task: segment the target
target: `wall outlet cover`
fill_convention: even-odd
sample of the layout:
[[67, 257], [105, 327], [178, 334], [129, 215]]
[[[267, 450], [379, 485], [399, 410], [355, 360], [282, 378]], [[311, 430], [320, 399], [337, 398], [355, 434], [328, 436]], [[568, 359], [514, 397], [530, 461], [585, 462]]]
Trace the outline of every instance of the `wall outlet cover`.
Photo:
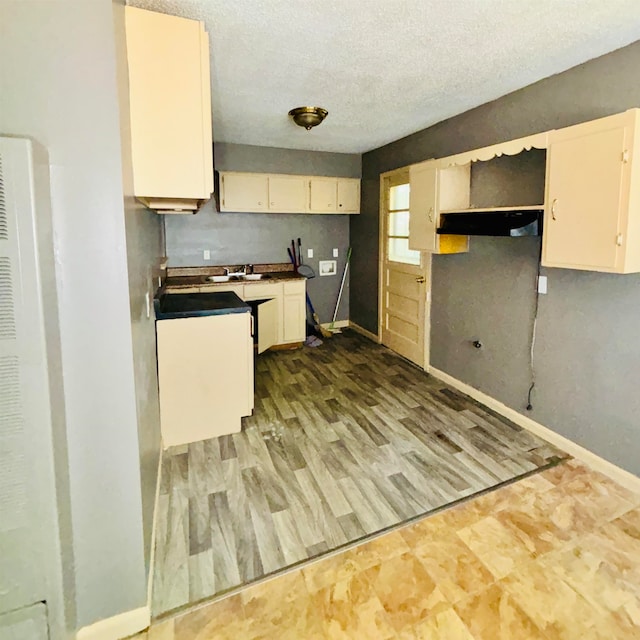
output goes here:
[[308, 249], [307, 252], [307, 257], [309, 258], [313, 258], [313, 249]]
[[319, 263], [319, 276], [327, 276], [336, 275], [337, 271], [337, 260], [320, 260]]
[[339, 249], [337, 248], [333, 248], [333, 257], [336, 257], [336, 259], [339, 255]]
[[211, 259], [210, 250], [204, 250], [203, 253], [203, 259], [205, 260], [209, 260]]
[[538, 292], [541, 294], [547, 294], [547, 277], [545, 276], [539, 276], [538, 279]]

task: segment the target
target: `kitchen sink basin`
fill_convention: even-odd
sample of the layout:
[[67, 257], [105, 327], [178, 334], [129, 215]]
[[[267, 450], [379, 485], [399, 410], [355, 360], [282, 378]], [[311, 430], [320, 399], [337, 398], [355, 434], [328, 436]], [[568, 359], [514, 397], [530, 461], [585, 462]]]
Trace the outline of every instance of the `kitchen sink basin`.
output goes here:
[[250, 280], [254, 280], [269, 279], [271, 276], [268, 274], [247, 274], [241, 279], [252, 281]]
[[272, 278], [270, 274], [248, 274], [244, 275], [217, 275], [209, 276], [207, 280], [214, 283], [236, 282], [239, 281], [253, 281]]

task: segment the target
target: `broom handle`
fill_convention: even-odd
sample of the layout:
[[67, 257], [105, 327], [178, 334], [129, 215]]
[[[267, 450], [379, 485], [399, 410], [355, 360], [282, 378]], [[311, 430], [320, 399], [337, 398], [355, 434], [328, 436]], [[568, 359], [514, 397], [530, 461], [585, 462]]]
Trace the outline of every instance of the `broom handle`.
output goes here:
[[345, 266], [340, 287], [331, 325], [333, 327], [336, 319], [343, 290], [346, 279], [348, 269], [351, 255], [351, 247], [349, 247]]

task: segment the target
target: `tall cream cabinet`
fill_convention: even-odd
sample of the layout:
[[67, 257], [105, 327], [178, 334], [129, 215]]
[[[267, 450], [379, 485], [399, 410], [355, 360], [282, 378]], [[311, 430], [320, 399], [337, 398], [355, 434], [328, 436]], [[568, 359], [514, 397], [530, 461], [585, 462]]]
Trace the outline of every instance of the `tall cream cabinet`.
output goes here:
[[211, 101], [209, 59], [209, 41], [202, 22], [126, 6], [125, 10], [132, 154], [135, 196], [148, 207], [160, 213], [178, 212], [193, 213], [213, 192]]
[[445, 168], [440, 168], [437, 161], [427, 161], [410, 167], [410, 197], [409, 248], [439, 254], [449, 254], [469, 251], [469, 236], [439, 235], [435, 232], [439, 225], [439, 218], [442, 210], [458, 207], [464, 209], [469, 208], [470, 176], [470, 164]]
[[356, 214], [360, 212], [360, 179], [352, 178], [257, 173], [229, 172], [220, 172], [220, 212], [250, 212], [295, 213]]
[[550, 132], [547, 167], [545, 221], [542, 265], [547, 266], [617, 273], [640, 272], [640, 158], [634, 157], [640, 152], [639, 109], [633, 109], [623, 113], [555, 131]]

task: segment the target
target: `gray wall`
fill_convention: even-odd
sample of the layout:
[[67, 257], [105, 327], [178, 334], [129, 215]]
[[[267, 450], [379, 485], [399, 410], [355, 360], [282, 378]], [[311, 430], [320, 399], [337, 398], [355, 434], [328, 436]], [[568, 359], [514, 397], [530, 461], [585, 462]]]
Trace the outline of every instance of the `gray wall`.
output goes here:
[[122, 150], [124, 203], [130, 310], [140, 458], [140, 467], [145, 559], [147, 571], [150, 571], [151, 542], [159, 459], [161, 451], [161, 439], [157, 371], [155, 321], [153, 312], [147, 317], [146, 293], [152, 299], [158, 285], [159, 265], [164, 256], [162, 218], [137, 202], [133, 196], [133, 175], [130, 136], [128, 77], [124, 15], [124, 0], [115, 0], [114, 10]]
[[108, 0], [2, 0], [2, 23], [8, 25], [0, 39], [2, 67], [0, 102], [0, 132], [31, 137], [48, 149], [57, 308], [47, 310], [58, 314], [60, 367], [49, 372], [61, 382], [62, 402], [54, 401], [54, 408], [64, 403], [66, 432], [55, 443], [57, 455], [68, 455], [68, 484], [60, 483], [57, 488], [62, 510], [70, 507], [70, 531], [63, 530], [61, 545], [68, 560], [65, 598], [68, 602], [68, 624], [71, 630], [146, 604], [146, 577], [144, 564], [139, 452], [125, 229], [112, 2]]
[[[637, 330], [637, 318], [640, 314], [640, 274], [621, 276], [556, 269], [543, 269], [548, 278], [549, 295], [541, 296], [535, 356], [537, 378], [532, 413], [525, 410], [528, 381], [529, 340], [534, 306], [534, 285], [538, 251], [537, 239], [472, 238], [469, 255], [434, 256], [431, 349], [431, 364], [499, 400], [626, 469], [640, 475], [639, 436], [640, 400], [635, 386], [640, 370], [640, 341]], [[350, 221], [354, 248], [353, 279], [360, 284], [351, 294], [351, 319], [372, 331], [377, 331], [378, 184], [379, 173], [433, 157], [439, 157], [554, 128], [563, 127], [640, 106], [640, 86], [636, 69], [640, 68], [640, 41], [627, 47], [559, 74], [364, 155], [363, 160], [363, 213]], [[485, 345], [481, 351], [470, 346], [470, 341], [479, 338]]]
[[[303, 260], [318, 271], [318, 260], [332, 259], [332, 248], [339, 248], [338, 276], [317, 277], [308, 281], [308, 291], [322, 323], [331, 320], [349, 243], [349, 218], [359, 216], [256, 213], [218, 213], [211, 202], [194, 216], [165, 216], [166, 248], [170, 266], [184, 266], [282, 262], [289, 262], [286, 249], [292, 238], [301, 238], [303, 245]], [[219, 143], [214, 144], [214, 160], [217, 171], [231, 170], [253, 172], [360, 177], [361, 159], [359, 155], [294, 150]], [[337, 320], [349, 319], [349, 292], [347, 280]], [[211, 250], [211, 261], [203, 261], [203, 249]], [[314, 257], [307, 260], [305, 251], [309, 248], [314, 249]]]

